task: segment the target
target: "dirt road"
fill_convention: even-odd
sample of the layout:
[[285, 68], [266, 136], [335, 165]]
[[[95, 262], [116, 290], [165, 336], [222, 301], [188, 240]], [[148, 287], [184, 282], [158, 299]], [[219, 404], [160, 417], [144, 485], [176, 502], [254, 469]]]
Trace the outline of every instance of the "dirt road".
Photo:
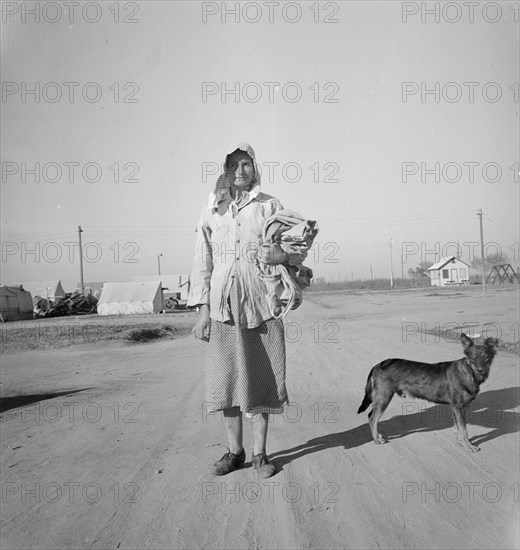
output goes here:
[[[464, 325], [466, 333], [501, 337], [505, 342], [518, 343], [518, 294], [516, 289], [490, 289], [484, 296], [479, 289], [438, 293], [428, 290], [388, 293], [308, 294], [304, 305], [287, 318], [288, 390], [292, 405], [269, 425], [268, 451], [281, 472], [269, 480], [258, 480], [250, 467], [218, 479], [207, 474], [207, 466], [225, 452], [224, 428], [219, 415], [204, 415], [203, 366], [206, 346], [189, 336], [147, 344], [100, 342], [54, 350], [27, 351], [3, 356], [1, 394], [2, 548], [461, 548], [519, 548], [519, 357], [502, 347], [493, 364], [490, 377], [469, 412], [469, 436], [482, 452], [471, 454], [456, 445], [448, 408], [395, 397], [380, 423], [380, 431], [391, 438], [387, 445], [372, 444], [365, 415], [357, 415], [369, 369], [383, 358], [400, 356], [433, 362], [462, 357], [458, 334], [437, 335], [444, 330]], [[245, 442], [250, 460], [251, 428], [246, 425]]]

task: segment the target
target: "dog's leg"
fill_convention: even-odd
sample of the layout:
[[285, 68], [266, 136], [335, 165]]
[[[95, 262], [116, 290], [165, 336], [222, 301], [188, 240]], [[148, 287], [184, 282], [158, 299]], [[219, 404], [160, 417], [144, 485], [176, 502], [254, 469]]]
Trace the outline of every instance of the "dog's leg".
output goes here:
[[383, 444], [388, 442], [377, 430], [377, 425], [378, 421], [388, 406], [393, 396], [393, 392], [388, 390], [383, 390], [379, 388], [374, 392], [373, 401], [373, 409], [370, 418], [370, 426], [373, 439], [376, 444]]
[[453, 406], [452, 409], [452, 413], [453, 427], [453, 431], [458, 441], [459, 437], [459, 428], [456, 415], [455, 414], [453, 411]]
[[464, 416], [464, 408], [456, 405], [452, 405], [452, 409], [455, 419], [456, 424], [458, 429], [458, 444], [462, 446], [467, 450], [471, 452], [477, 452], [481, 450], [470, 443], [467, 432], [467, 428]]
[[455, 406], [451, 406], [454, 426], [453, 427], [453, 433], [455, 434], [458, 444], [461, 445], [461, 430], [459, 426], [458, 417], [455, 411]]

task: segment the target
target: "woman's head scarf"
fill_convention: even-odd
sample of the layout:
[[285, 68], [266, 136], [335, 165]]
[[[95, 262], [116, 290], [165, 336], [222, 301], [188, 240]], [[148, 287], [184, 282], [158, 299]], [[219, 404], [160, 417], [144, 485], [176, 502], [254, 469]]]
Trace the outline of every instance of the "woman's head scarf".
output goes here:
[[218, 178], [214, 190], [210, 195], [209, 201], [212, 208], [216, 208], [218, 204], [225, 200], [232, 201], [230, 190], [231, 186], [226, 177], [226, 169], [229, 156], [236, 151], [239, 150], [243, 151], [249, 155], [253, 161], [254, 171], [254, 177], [248, 192], [250, 196], [253, 191], [255, 195], [259, 192], [261, 181], [261, 176], [258, 167], [254, 150], [248, 142], [239, 142], [229, 146], [226, 150], [226, 156], [224, 161], [222, 174]]

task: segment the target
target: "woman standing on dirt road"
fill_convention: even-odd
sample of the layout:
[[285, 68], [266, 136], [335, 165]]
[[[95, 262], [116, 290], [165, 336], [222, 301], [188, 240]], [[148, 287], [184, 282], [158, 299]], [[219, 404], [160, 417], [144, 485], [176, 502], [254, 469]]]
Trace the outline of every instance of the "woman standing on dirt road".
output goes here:
[[288, 402], [285, 382], [286, 362], [284, 330], [282, 320], [273, 318], [267, 303], [265, 285], [255, 272], [255, 258], [270, 265], [301, 261], [284, 251], [279, 244], [262, 244], [262, 231], [266, 220], [283, 207], [277, 199], [260, 191], [260, 175], [252, 147], [245, 142], [227, 150], [224, 173], [220, 176], [207, 204], [203, 207], [197, 230], [197, 241], [192, 273], [188, 306], [200, 306], [199, 318], [193, 330], [195, 337], [209, 342], [206, 369], [206, 398], [209, 412], [223, 411], [229, 446], [228, 452], [211, 467], [212, 474], [223, 475], [242, 467], [245, 461], [245, 451], [243, 446], [242, 413], [252, 418], [253, 430], [252, 465], [260, 477], [266, 478], [275, 474], [275, 466], [267, 459], [266, 446], [269, 413], [280, 414]]

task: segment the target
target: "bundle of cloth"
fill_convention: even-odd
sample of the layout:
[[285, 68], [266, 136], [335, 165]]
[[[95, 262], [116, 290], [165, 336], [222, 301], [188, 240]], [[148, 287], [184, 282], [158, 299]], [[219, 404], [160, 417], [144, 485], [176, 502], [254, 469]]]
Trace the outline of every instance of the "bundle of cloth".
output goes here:
[[267, 296], [269, 307], [274, 318], [282, 318], [292, 309], [299, 307], [303, 300], [303, 290], [311, 284], [313, 276], [312, 270], [303, 264], [318, 232], [317, 222], [313, 220], [306, 220], [297, 212], [285, 209], [281, 209], [265, 221], [262, 236], [263, 244], [272, 244], [277, 243], [287, 254], [288, 262], [281, 264], [272, 265], [256, 260], [256, 272], [263, 281], [267, 289]]

